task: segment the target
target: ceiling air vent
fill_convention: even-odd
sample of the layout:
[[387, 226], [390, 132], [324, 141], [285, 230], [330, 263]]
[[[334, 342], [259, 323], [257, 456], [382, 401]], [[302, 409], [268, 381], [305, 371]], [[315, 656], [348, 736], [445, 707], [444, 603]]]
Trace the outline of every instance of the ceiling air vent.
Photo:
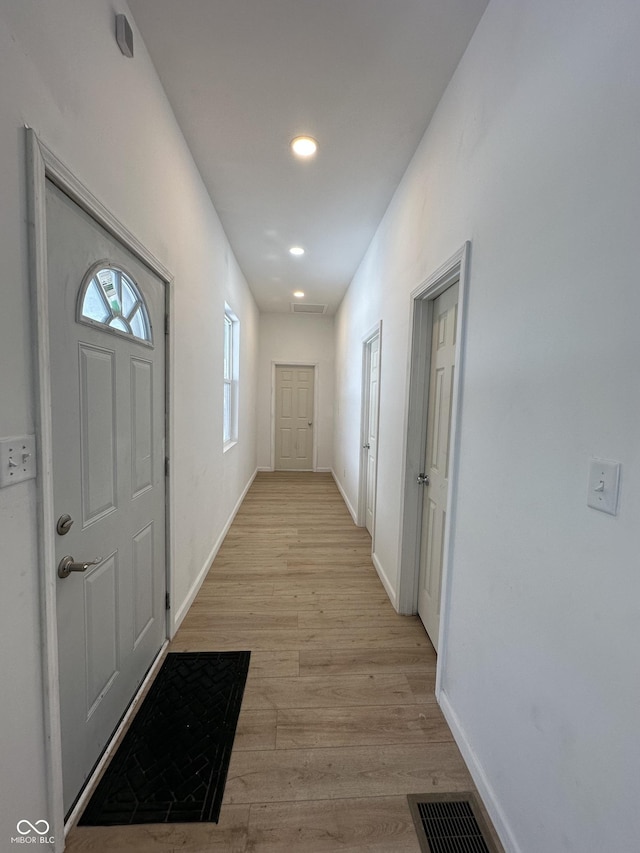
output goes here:
[[292, 313], [301, 314], [324, 314], [326, 311], [328, 306], [325, 304], [297, 303], [290, 303]]

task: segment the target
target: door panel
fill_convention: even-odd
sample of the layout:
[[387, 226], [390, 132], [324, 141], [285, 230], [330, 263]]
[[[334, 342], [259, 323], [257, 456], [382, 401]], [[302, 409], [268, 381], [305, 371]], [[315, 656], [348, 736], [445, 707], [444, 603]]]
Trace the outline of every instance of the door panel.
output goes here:
[[366, 478], [365, 499], [365, 525], [372, 538], [374, 533], [375, 504], [376, 498], [377, 458], [378, 427], [379, 367], [380, 339], [378, 335], [367, 344], [367, 386], [366, 390], [367, 398], [365, 406], [366, 430], [365, 450], [366, 454], [365, 473]]
[[428, 405], [424, 470], [428, 474], [429, 482], [424, 494], [421, 535], [418, 611], [433, 644], [437, 651], [441, 601], [441, 588], [446, 521], [451, 423], [455, 367], [458, 285], [454, 284], [434, 300], [433, 311], [431, 357], [428, 394]]
[[153, 383], [153, 364], [145, 360], [135, 358], [131, 359], [132, 434], [131, 438], [133, 471], [132, 485], [133, 493], [131, 497], [135, 497], [153, 485], [153, 401], [152, 397]]
[[115, 352], [80, 344], [80, 425], [83, 521], [84, 527], [116, 508], [116, 478], [115, 461], [116, 457], [115, 388]]
[[276, 365], [276, 407], [275, 466], [276, 470], [313, 470], [313, 417], [314, 395], [314, 370], [310, 367], [297, 367]]
[[[67, 535], [56, 537], [56, 561], [70, 555], [78, 562], [97, 562], [86, 570], [56, 580], [64, 803], [65, 812], [71, 808], [166, 637], [165, 608], [164, 353], [164, 285], [151, 271], [56, 187], [48, 182], [46, 199], [52, 401], [54, 518], [67, 514], [75, 521]], [[125, 270], [139, 289], [149, 315], [153, 339], [151, 344], [78, 320], [78, 299], [86, 274], [98, 264]], [[123, 286], [118, 310], [129, 310], [132, 327], [136, 326], [135, 311], [140, 312]], [[115, 304], [116, 291], [100, 293], [93, 284], [95, 299]]]
[[298, 428], [296, 439], [296, 458], [300, 460], [304, 460], [306, 464], [309, 457], [309, 452], [307, 444], [308, 434], [308, 429], [304, 428]]
[[85, 662], [87, 678], [86, 716], [91, 716], [104, 698], [120, 669], [120, 661], [118, 635], [119, 611], [119, 604], [117, 570], [117, 553], [105, 560], [85, 577], [84, 586], [86, 634], [86, 653]]
[[134, 648], [140, 642], [145, 632], [153, 624], [154, 576], [154, 556], [153, 552], [154, 538], [154, 525], [151, 521], [146, 527], [133, 537], [133, 569], [134, 591]]

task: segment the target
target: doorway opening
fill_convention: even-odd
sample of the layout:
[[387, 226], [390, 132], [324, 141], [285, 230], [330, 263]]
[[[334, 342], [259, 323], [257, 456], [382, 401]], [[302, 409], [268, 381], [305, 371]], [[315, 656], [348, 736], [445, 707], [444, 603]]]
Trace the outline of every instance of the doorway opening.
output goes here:
[[361, 436], [361, 445], [358, 507], [358, 525], [366, 528], [372, 538], [372, 551], [375, 551], [375, 520], [377, 485], [377, 468], [381, 355], [381, 340], [382, 322], [378, 322], [364, 337], [362, 344], [362, 358], [363, 362], [362, 377]]
[[317, 448], [315, 422], [317, 383], [316, 378], [316, 366], [311, 364], [273, 363], [272, 398], [272, 470], [281, 471], [312, 471], [316, 469]]
[[[168, 604], [172, 581], [170, 551], [171, 505], [165, 461], [172, 438], [169, 400], [170, 354], [168, 334], [172, 276], [102, 204], [90, 193], [37, 137], [31, 129], [27, 129], [28, 198], [35, 357], [36, 419], [40, 473], [36, 485], [38, 496], [38, 559], [41, 587], [42, 656], [48, 807], [56, 851], [63, 850], [65, 834], [82, 802], [82, 794], [65, 827], [65, 811], [104, 762], [114, 741], [111, 732], [101, 741], [123, 702], [125, 719], [140, 688], [156, 669], [170, 633]], [[73, 677], [65, 649], [80, 650], [74, 659], [87, 676], [78, 704], [84, 724], [92, 726], [102, 702], [119, 679], [122, 649], [131, 646], [130, 637], [125, 638], [117, 611], [125, 606], [136, 660], [129, 673], [129, 692], [124, 691], [101, 725], [101, 737], [86, 736], [84, 743], [95, 742], [103, 752], [96, 768], [90, 767], [92, 746], [78, 756], [61, 686]], [[73, 259], [55, 236], [59, 210], [64, 210], [70, 227], [64, 238], [79, 257], [78, 243], [68, 237], [78, 226], [88, 242], [97, 241], [86, 253], [93, 265], [88, 269], [78, 256], [71, 289], [59, 306], [56, 288], [67, 284], [61, 268]], [[76, 406], [82, 434], [61, 461], [59, 445], [67, 439], [54, 410], [63, 398]], [[67, 611], [77, 605], [91, 609], [90, 633], [80, 621], [85, 639], [62, 646]], [[88, 541], [133, 501], [137, 510], [151, 500], [154, 505], [124, 532], [116, 524], [103, 541]], [[124, 562], [133, 570], [131, 594], [127, 602], [118, 592]], [[65, 481], [76, 484], [79, 493], [59, 496]], [[127, 424], [122, 425], [117, 416], [126, 397]], [[127, 362], [126, 388], [117, 382]], [[74, 510], [64, 515], [67, 499], [75, 503]], [[69, 349], [66, 336], [77, 336]], [[96, 410], [95, 400], [110, 411]], [[111, 630], [112, 643], [102, 643]], [[117, 459], [117, 444], [125, 454]]]
[[[455, 528], [456, 493], [459, 455], [461, 398], [470, 243], [466, 243], [458, 252], [411, 293], [412, 337], [410, 352], [410, 373], [407, 423], [398, 604], [399, 612], [406, 615], [418, 613], [421, 567], [434, 544], [431, 554], [438, 567], [437, 608], [440, 617], [434, 644], [439, 653], [436, 695], [440, 688], [440, 675], [445, 662], [453, 532]], [[436, 511], [427, 506], [430, 475], [428, 468], [435, 450], [440, 452], [438, 466], [447, 475], [435, 485], [441, 493], [439, 528], [435, 542], [430, 524], [436, 521]], [[449, 366], [443, 370], [435, 362], [434, 351], [446, 342], [449, 350]], [[431, 440], [438, 436], [438, 424], [441, 443]]]

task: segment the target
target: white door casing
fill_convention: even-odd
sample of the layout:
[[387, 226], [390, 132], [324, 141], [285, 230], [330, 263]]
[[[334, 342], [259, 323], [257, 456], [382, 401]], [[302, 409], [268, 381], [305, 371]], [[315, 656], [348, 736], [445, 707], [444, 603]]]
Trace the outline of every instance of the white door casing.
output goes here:
[[363, 372], [362, 431], [363, 441], [361, 470], [359, 524], [363, 523], [373, 539], [375, 530], [375, 516], [377, 485], [377, 464], [378, 442], [380, 362], [380, 327], [378, 326], [375, 333], [367, 337], [363, 344]]
[[436, 699], [443, 700], [443, 682], [447, 667], [448, 627], [454, 565], [454, 548], [457, 517], [457, 489], [460, 459], [462, 394], [465, 360], [465, 347], [470, 271], [471, 243], [467, 242], [411, 292], [411, 343], [409, 357], [409, 383], [405, 412], [406, 433], [404, 437], [404, 484], [402, 496], [400, 554], [397, 601], [398, 612], [404, 615], [417, 614], [423, 506], [425, 494], [424, 486], [417, 483], [418, 475], [424, 471], [432, 329], [433, 301], [453, 284], [458, 283], [455, 373], [452, 392], [447, 505], [442, 548], [441, 609], [436, 677]]
[[367, 457], [366, 461], [367, 477], [366, 502], [365, 514], [366, 518], [365, 525], [369, 533], [373, 536], [376, 494], [376, 476], [378, 433], [379, 368], [379, 337], [375, 337], [369, 344], [369, 378], [367, 431], [366, 442], [366, 449]]
[[[67, 514], [74, 520], [68, 534], [55, 536], [56, 565], [67, 555], [81, 563], [100, 560], [85, 571], [58, 578], [56, 590], [64, 810], [70, 810], [166, 637], [164, 600], [166, 587], [164, 442], [165, 388], [164, 341], [164, 283], [56, 186], [47, 181], [46, 202], [52, 404], [53, 506], [55, 519]], [[153, 335], [153, 345], [78, 321], [77, 301], [84, 276], [99, 262], [127, 271], [146, 303]]]
[[418, 597], [418, 611], [435, 649], [438, 647], [441, 600], [441, 586], [448, 497], [449, 461], [453, 391], [455, 377], [458, 289], [457, 282], [433, 301], [431, 345], [426, 432], [426, 450], [423, 471], [427, 478], [423, 500]]
[[275, 366], [275, 470], [313, 470], [314, 390], [314, 367], [307, 365], [284, 365], [280, 364]]

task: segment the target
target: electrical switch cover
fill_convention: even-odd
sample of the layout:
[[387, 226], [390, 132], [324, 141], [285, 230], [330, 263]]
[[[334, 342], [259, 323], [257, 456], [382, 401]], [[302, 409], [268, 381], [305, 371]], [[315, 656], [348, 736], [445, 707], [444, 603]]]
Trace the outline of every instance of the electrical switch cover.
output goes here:
[[35, 436], [31, 435], [0, 440], [0, 489], [29, 479], [36, 478], [36, 459]]
[[588, 506], [612, 515], [617, 515], [620, 473], [620, 463], [615, 461], [592, 458], [590, 462], [587, 502]]

